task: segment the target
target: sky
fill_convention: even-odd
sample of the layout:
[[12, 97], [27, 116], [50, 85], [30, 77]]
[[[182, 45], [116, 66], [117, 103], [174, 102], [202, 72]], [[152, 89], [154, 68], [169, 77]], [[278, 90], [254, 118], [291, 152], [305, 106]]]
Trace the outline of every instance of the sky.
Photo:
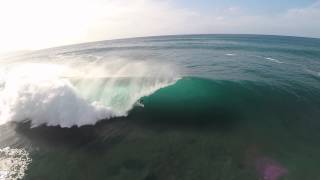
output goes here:
[[133, 37], [180, 34], [270, 34], [315, 37], [320, 38], [320, 0], [202, 0], [26, 0], [0, 0], [0, 52], [40, 49], [64, 45], [103, 40]]

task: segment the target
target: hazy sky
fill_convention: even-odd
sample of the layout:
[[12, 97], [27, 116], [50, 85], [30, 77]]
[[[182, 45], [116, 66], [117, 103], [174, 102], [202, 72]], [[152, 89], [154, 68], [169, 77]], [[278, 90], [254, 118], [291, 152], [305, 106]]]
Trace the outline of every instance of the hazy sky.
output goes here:
[[128, 37], [173, 34], [234, 33], [265, 34], [295, 35], [297, 36], [320, 37], [320, 0], [267, 0], [263, 1], [253, 0], [0, 0], [0, 52], [8, 51], [38, 49], [50, 47], [84, 42]]

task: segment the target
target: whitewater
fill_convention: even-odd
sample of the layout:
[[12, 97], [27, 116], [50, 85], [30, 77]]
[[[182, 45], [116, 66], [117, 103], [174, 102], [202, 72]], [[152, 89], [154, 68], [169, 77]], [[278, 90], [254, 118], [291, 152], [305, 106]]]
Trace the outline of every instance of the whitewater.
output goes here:
[[30, 122], [32, 127], [36, 127], [41, 125], [67, 127], [89, 125], [93, 125], [100, 120], [108, 119], [116, 117], [127, 116], [129, 111], [136, 105], [143, 105], [138, 102], [140, 98], [150, 95], [159, 89], [170, 85], [176, 82], [179, 77], [176, 70], [169, 64], [141, 61], [133, 61], [118, 58], [105, 60], [88, 61], [84, 58], [78, 58], [74, 59], [69, 57], [58, 61], [54, 60], [38, 61], [15, 61], [11, 63], [5, 62], [1, 63], [0, 74], [0, 124], [4, 124], [10, 122]]

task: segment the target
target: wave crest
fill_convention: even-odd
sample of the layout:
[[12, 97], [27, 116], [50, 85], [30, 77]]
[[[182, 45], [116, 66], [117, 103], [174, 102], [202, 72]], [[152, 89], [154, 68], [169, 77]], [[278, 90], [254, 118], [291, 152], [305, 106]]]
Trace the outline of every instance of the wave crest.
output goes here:
[[135, 61], [116, 60], [107, 62], [77, 63], [51, 63], [47, 64], [39, 63], [17, 63], [5, 66], [5, 68], [0, 69], [2, 76], [0, 80], [0, 125], [12, 121], [20, 122], [23, 121], [31, 121], [31, 126], [34, 127], [44, 124], [50, 126], [70, 127], [74, 126], [93, 125], [99, 120], [122, 116], [126, 116], [141, 97], [147, 96], [160, 89], [176, 82], [177, 76], [175, 72], [167, 65], [157, 64], [157, 65], [141, 61]]

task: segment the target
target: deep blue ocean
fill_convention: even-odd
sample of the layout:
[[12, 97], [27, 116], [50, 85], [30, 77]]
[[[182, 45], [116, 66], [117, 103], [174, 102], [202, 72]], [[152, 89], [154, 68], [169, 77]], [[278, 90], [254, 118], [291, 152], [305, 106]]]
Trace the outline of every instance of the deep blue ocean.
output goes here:
[[175, 36], [147, 37], [104, 41], [53, 48], [0, 57], [0, 178], [36, 180], [102, 180], [194, 180], [313, 180], [320, 179], [319, 169], [320, 165], [320, 39], [262, 35], [182, 35]]

